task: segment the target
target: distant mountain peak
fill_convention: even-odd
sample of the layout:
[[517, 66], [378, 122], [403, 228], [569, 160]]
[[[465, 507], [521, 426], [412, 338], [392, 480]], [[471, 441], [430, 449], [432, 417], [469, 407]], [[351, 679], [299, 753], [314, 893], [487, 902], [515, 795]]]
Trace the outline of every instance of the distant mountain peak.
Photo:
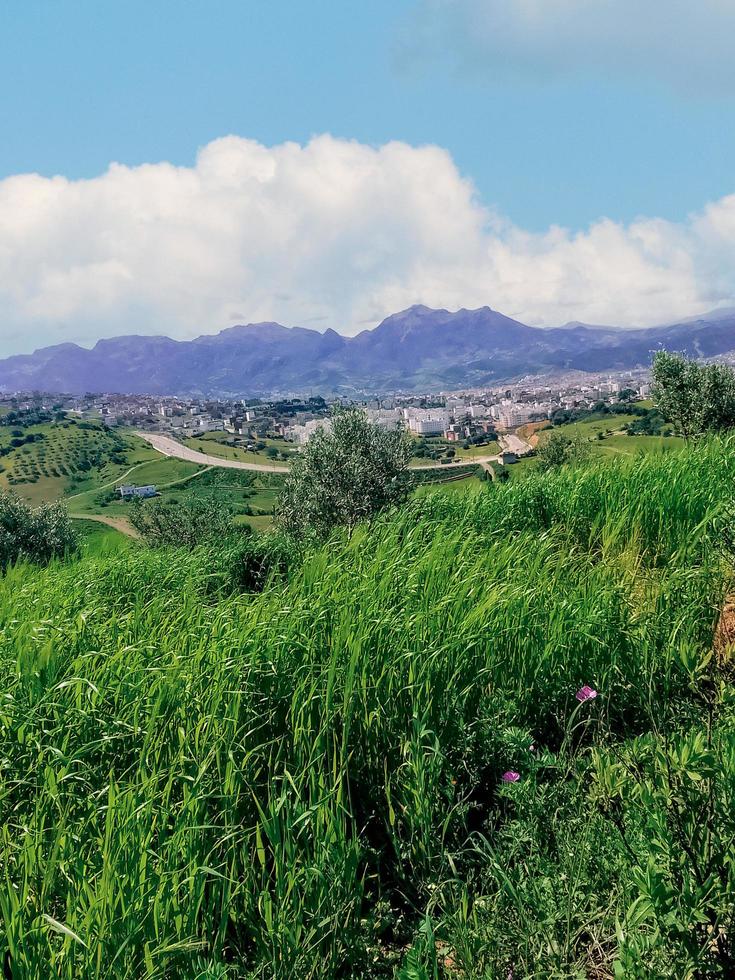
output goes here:
[[175, 341], [164, 336], [125, 336], [100, 340], [92, 350], [66, 343], [0, 361], [0, 390], [97, 391], [158, 394], [189, 394], [247, 396], [312, 392], [365, 394], [401, 390], [425, 391], [487, 386], [529, 374], [566, 370], [613, 372], [648, 366], [653, 349], [683, 350], [693, 356], [711, 356], [735, 350], [735, 311], [720, 309], [709, 315], [654, 328], [626, 330], [574, 322], [554, 329], [534, 328], [488, 307], [451, 311], [415, 304], [384, 319], [377, 327], [349, 338], [330, 328], [323, 332], [304, 327], [287, 327], [272, 321], [235, 325], [191, 341]]

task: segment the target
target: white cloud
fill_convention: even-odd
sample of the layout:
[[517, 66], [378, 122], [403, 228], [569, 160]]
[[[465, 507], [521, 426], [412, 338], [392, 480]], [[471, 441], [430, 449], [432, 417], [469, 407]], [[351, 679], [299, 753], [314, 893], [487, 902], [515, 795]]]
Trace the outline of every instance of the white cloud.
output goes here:
[[647, 218], [626, 226], [604, 219], [579, 234], [555, 227], [540, 235], [522, 230], [480, 205], [471, 183], [461, 177], [446, 150], [392, 143], [376, 148], [321, 135], [305, 146], [288, 143], [270, 148], [232, 135], [205, 146], [191, 169], [164, 163], [131, 168], [115, 164], [97, 179], [79, 181], [22, 174], [0, 181], [0, 355], [66, 340], [85, 342], [120, 333], [156, 332], [182, 338], [219, 330], [235, 321], [271, 319], [352, 333], [413, 302], [452, 308], [488, 305], [530, 323], [550, 326], [571, 319], [629, 325], [662, 322], [733, 302], [735, 295], [735, 195], [711, 204], [682, 224]]
[[417, 0], [411, 26], [419, 44], [409, 45], [417, 54], [419, 47], [451, 54], [467, 67], [495, 73], [512, 72], [533, 77], [590, 73], [601, 77], [623, 79], [653, 78], [687, 93], [732, 94], [735, 89], [735, 60], [732, 53], [735, 30], [735, 0], [543, 0]]

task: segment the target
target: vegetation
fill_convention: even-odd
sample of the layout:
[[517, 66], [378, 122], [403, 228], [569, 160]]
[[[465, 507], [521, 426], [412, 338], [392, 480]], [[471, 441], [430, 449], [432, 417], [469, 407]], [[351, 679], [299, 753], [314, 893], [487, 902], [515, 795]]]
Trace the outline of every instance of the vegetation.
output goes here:
[[264, 558], [255, 584], [229, 546], [121, 550], [35, 569], [11, 566], [0, 583], [3, 677], [0, 866], [6, 886], [0, 889], [0, 954], [11, 977], [114, 978], [475, 978], [605, 976], [664, 978], [731, 976], [735, 965], [735, 703], [728, 621], [716, 624], [732, 579], [734, 444], [708, 439], [695, 455], [672, 453], [570, 467], [464, 494], [435, 491], [301, 553], [275, 535], [251, 536]]
[[537, 452], [537, 468], [542, 471], [556, 468], [569, 463], [582, 461], [589, 457], [589, 447], [579, 436], [570, 436], [560, 431], [554, 431], [549, 436], [540, 446]]
[[727, 430], [735, 427], [735, 371], [726, 365], [716, 364], [703, 364], [680, 355], [661, 351], [654, 356], [652, 373], [653, 379], [652, 392], [660, 412], [673, 423], [686, 439], [707, 432]]
[[0, 486], [13, 489], [27, 501], [33, 503], [47, 502], [114, 482], [132, 467], [156, 455], [152, 449], [133, 436], [109, 429], [97, 423], [64, 419], [38, 423], [35, 415], [22, 414], [23, 426], [16, 422], [12, 427], [0, 426], [0, 457], [3, 469], [0, 475]]
[[34, 510], [13, 494], [0, 491], [0, 571], [4, 571], [11, 563], [26, 561], [44, 564], [75, 549], [77, 545], [77, 537], [70, 522], [65, 508], [59, 504], [46, 504]]
[[285, 531], [299, 538], [309, 537], [324, 538], [335, 526], [344, 526], [350, 529], [387, 508], [401, 503], [407, 499], [411, 486], [407, 469], [411, 456], [411, 443], [404, 433], [384, 430], [370, 423], [364, 412], [353, 409], [339, 411], [333, 418], [331, 430], [320, 429], [311, 437], [301, 453], [296, 457], [286, 478], [277, 508], [278, 521]]
[[129, 511], [129, 521], [148, 544], [155, 547], [166, 546], [177, 546], [189, 548], [208, 542], [223, 542], [233, 534], [232, 513], [215, 495], [193, 497], [181, 502], [155, 500], [147, 501], [135, 499]]

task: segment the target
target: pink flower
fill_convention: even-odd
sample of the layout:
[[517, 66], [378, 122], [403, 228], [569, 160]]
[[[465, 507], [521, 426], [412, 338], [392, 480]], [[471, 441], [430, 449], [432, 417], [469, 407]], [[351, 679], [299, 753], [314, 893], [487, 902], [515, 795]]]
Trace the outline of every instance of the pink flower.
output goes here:
[[576, 699], [581, 703], [597, 698], [597, 691], [593, 689], [588, 685], [584, 685], [576, 694]]
[[509, 770], [505, 772], [502, 776], [502, 781], [508, 783], [513, 783], [518, 782], [521, 778], [519, 773], [514, 771]]
[[529, 747], [529, 751], [531, 752], [535, 752], [536, 750], [535, 744], [531, 744]]

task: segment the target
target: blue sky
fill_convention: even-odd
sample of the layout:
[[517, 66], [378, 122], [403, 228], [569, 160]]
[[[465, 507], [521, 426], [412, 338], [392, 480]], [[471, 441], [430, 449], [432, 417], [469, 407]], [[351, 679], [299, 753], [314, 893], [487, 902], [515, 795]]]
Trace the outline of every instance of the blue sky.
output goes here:
[[[691, 242], [692, 218], [735, 192], [735, 83], [728, 65], [728, 28], [735, 25], [735, 2], [703, 0], [692, 20], [679, 0], [650, 0], [651, 23], [638, 16], [631, 0], [599, 0], [600, 18], [563, 16], [583, 0], [547, 0], [528, 23], [527, 12], [536, 0], [378, 0], [366, 4], [331, 0], [124, 0], [6, 0], [0, 9], [0, 180], [23, 174], [62, 175], [70, 181], [100, 177], [113, 161], [132, 168], [165, 162], [193, 169], [199, 149], [230, 134], [272, 148], [292, 140], [304, 146], [323, 133], [373, 149], [395, 140], [412, 147], [437, 146], [450, 156], [458, 181], [470, 179], [486, 234], [526, 257], [548, 252], [551, 226], [561, 225], [572, 244], [609, 219], [631, 243], [630, 225], [646, 217], [646, 261], [656, 221], [672, 225], [666, 246], [657, 245], [653, 263], [680, 277]], [[221, 307], [203, 298], [192, 323], [142, 294], [111, 292], [103, 276], [96, 294], [106, 312], [90, 322], [78, 303], [54, 294], [44, 309], [35, 279], [23, 295], [0, 296], [0, 316], [5, 313], [6, 350], [22, 347], [23, 338], [88, 340], [129, 323], [145, 333], [160, 327], [182, 335], [219, 329], [231, 312], [314, 321], [350, 331], [397, 300], [462, 303], [461, 274], [434, 294], [419, 281], [404, 294], [394, 283], [372, 281], [345, 304], [279, 303], [286, 285], [273, 273], [270, 293], [253, 300], [251, 288], [232, 289]], [[492, 268], [483, 266], [487, 289], [466, 289], [467, 306], [480, 298], [540, 324], [592, 316], [629, 323], [666, 317], [674, 310], [664, 302], [628, 307], [553, 301], [573, 280], [571, 272], [553, 273], [557, 289], [544, 306], [524, 305], [502, 279], [503, 257], [494, 253]], [[734, 286], [711, 256], [713, 231], [694, 257], [692, 289], [675, 298], [682, 315], [729, 302]], [[82, 260], [93, 271], [125, 260], [108, 254], [83, 257], [58, 275], [78, 281]], [[18, 182], [6, 184], [10, 205], [46, 200], [40, 184], [18, 194]], [[641, 281], [641, 295], [666, 294], [665, 280]], [[594, 280], [606, 262], [600, 255], [579, 277]], [[42, 262], [34, 245], [22, 262], [25, 271]], [[81, 218], [69, 213], [69, 226], [48, 235], [72, 235]], [[30, 241], [14, 224], [8, 248]], [[274, 246], [273, 267], [286, 267], [288, 256]], [[356, 256], [356, 270], [375, 259]], [[624, 265], [610, 293], [624, 284]], [[128, 267], [118, 278], [137, 276]], [[324, 295], [334, 289], [326, 275]], [[417, 251], [414, 264], [428, 265]], [[509, 278], [526, 273], [523, 263]]]
[[450, 150], [461, 171], [473, 178], [484, 200], [527, 228], [541, 229], [553, 223], [579, 228], [602, 216], [625, 221], [642, 214], [677, 219], [732, 190], [735, 153], [735, 100], [730, 93], [685, 93], [657, 82], [586, 76], [551, 80], [489, 72], [481, 74], [460, 71], [447, 59], [411, 50], [412, 0], [371, 0], [370, 4], [329, 0], [124, 0], [8, 0], [0, 9], [0, 127], [0, 175], [29, 171], [78, 177], [96, 175], [113, 160], [132, 164], [162, 160], [191, 165], [197, 147], [230, 132], [271, 144], [326, 132], [376, 145], [395, 138], [412, 143], [436, 143]]

